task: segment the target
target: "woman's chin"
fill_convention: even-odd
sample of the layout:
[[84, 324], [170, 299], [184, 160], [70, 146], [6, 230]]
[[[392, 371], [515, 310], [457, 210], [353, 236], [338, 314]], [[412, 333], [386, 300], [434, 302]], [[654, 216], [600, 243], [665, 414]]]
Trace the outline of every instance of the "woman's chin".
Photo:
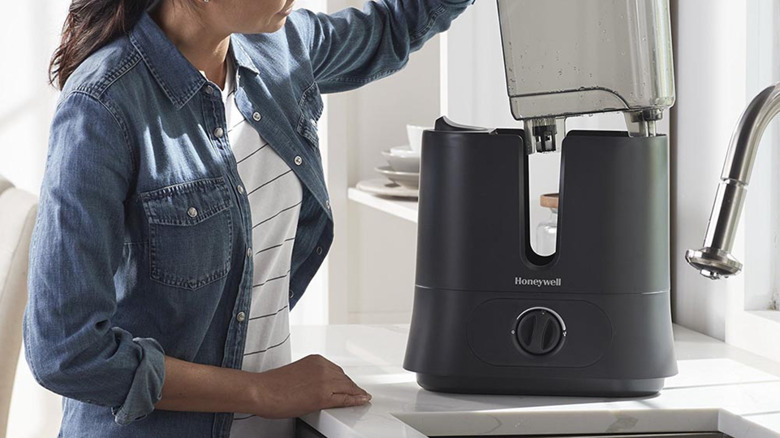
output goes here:
[[287, 10], [289, 11], [284, 11], [279, 13], [275, 15], [276, 20], [272, 23], [270, 27], [274, 27], [273, 31], [275, 31], [281, 29], [285, 24], [287, 19], [291, 12], [291, 10]]
[[283, 16], [277, 21], [277, 25], [275, 27], [272, 32], [274, 32], [280, 30], [285, 25], [287, 18], [287, 16]]

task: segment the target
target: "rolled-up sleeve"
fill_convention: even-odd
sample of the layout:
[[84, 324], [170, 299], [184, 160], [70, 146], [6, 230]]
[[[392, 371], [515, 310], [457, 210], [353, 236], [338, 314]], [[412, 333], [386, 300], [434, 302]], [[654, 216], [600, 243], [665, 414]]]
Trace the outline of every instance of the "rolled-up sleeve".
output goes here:
[[452, 21], [472, 4], [474, 0], [377, 0], [366, 2], [362, 10], [350, 8], [329, 15], [304, 11], [302, 26], [310, 47], [310, 56], [316, 81], [323, 92], [337, 92], [352, 89], [386, 76], [401, 69], [408, 61], [410, 53], [416, 51], [428, 40], [438, 33], [448, 29]]
[[24, 317], [25, 356], [33, 375], [42, 386], [66, 397], [110, 408], [118, 424], [128, 424], [149, 414], [160, 399], [165, 373], [163, 348], [155, 339], [138, 337], [111, 323], [117, 307], [114, 277], [122, 258], [125, 210], [124, 206], [133, 182], [133, 160], [124, 123], [109, 103], [82, 92], [73, 92], [60, 103], [53, 118], [45, 175], [41, 190], [40, 205], [30, 250], [28, 282], [29, 298]]

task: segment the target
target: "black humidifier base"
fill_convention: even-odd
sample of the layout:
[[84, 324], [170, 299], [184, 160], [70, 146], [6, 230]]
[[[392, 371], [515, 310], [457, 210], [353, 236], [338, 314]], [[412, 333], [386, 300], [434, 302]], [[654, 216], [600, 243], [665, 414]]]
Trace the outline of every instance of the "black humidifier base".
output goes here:
[[404, 367], [417, 373], [419, 385], [433, 391], [465, 393], [631, 397], [651, 395], [662, 389], [665, 378], [676, 374], [670, 308], [668, 186], [668, 149], [666, 136], [632, 137], [620, 132], [570, 132], [562, 145], [560, 196], [556, 254], [544, 258], [531, 250], [529, 226], [528, 163], [521, 130], [469, 130], [439, 119], [435, 130], [424, 132], [419, 209], [416, 284], [413, 313]]

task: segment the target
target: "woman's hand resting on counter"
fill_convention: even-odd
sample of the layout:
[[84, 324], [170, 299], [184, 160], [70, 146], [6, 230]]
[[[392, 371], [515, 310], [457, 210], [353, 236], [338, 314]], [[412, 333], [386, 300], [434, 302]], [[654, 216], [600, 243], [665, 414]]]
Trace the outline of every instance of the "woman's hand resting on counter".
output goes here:
[[363, 405], [369, 402], [371, 397], [366, 391], [356, 385], [344, 372], [342, 368], [319, 355], [310, 355], [286, 366], [256, 374], [259, 400], [256, 415], [266, 418], [287, 418], [296, 417], [322, 409]]
[[155, 409], [178, 411], [203, 412], [228, 412], [252, 414], [267, 418], [292, 418], [326, 408], [357, 406], [367, 403], [372, 397], [352, 381], [340, 367], [319, 355], [311, 355], [285, 366], [260, 373], [193, 363], [166, 356], [165, 361], [165, 378], [162, 390], [162, 399], [155, 405]]

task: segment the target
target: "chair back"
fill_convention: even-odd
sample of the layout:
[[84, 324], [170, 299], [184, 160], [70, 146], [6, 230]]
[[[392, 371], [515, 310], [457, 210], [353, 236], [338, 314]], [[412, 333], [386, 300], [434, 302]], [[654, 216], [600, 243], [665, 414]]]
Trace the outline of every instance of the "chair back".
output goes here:
[[12, 393], [22, 341], [22, 319], [27, 299], [27, 280], [29, 247], [37, 210], [37, 198], [22, 190], [14, 188], [8, 181], [0, 177], [0, 353], [0, 416], [0, 438], [5, 438]]

